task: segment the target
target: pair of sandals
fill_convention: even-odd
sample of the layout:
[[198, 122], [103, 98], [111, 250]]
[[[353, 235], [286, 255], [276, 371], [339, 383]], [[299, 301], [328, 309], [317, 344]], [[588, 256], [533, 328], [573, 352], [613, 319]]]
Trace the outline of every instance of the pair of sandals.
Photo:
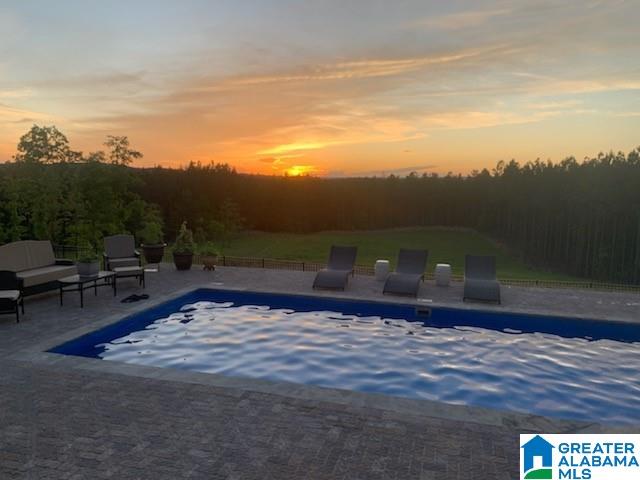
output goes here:
[[140, 300], [145, 300], [149, 298], [149, 294], [136, 295], [138, 294], [133, 294], [121, 300], [121, 303], [131, 303], [136, 302]]

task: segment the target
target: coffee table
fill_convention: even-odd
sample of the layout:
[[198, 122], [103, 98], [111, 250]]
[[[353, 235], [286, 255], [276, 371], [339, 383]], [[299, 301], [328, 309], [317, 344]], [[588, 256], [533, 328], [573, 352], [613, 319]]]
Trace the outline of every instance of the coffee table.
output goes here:
[[80, 293], [80, 297], [81, 309], [84, 305], [83, 291], [89, 288], [93, 288], [96, 296], [98, 287], [105, 286], [109, 286], [112, 288], [114, 296], [116, 295], [116, 284], [115, 273], [111, 271], [99, 271], [97, 274], [89, 276], [81, 276], [77, 274], [62, 278], [58, 280], [59, 285], [60, 303], [61, 307], [63, 304], [63, 294], [66, 292], [72, 292], [77, 291]]

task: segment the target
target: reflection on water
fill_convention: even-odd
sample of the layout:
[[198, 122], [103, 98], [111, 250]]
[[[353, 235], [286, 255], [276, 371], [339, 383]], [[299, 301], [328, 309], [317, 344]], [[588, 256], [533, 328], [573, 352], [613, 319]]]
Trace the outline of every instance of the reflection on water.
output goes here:
[[608, 423], [640, 423], [640, 345], [604, 340], [567, 339], [551, 335], [506, 333], [474, 327], [446, 328], [427, 328], [419, 323], [373, 317], [358, 317], [329, 311], [303, 312], [259, 306], [233, 306], [232, 302], [220, 303], [202, 301], [184, 306], [180, 311], [156, 321], [143, 330], [135, 332], [104, 345], [103, 359], [237, 376], [262, 378], [511, 410]]

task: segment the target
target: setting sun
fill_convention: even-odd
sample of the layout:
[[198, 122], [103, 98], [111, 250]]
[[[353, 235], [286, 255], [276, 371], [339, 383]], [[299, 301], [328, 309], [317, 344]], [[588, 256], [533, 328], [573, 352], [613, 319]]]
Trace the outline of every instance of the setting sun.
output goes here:
[[11, 160], [19, 137], [34, 124], [58, 126], [83, 153], [97, 150], [106, 134], [127, 135], [144, 154], [133, 166], [185, 166], [191, 161], [228, 163], [242, 173], [341, 176], [417, 172], [422, 173], [466, 173], [512, 158], [525, 162], [538, 158], [559, 161], [572, 154], [577, 158], [610, 149], [628, 151], [636, 146], [640, 120], [640, 72], [636, 67], [640, 49], [637, 39], [638, 2], [523, 2], [471, 2], [467, 5], [420, 1], [404, 2], [400, 9], [386, 2], [355, 2], [351, 9], [334, 2], [296, 2], [289, 8], [279, 8], [278, 3], [249, 1], [241, 8], [233, 2], [182, 2], [170, 8], [153, 4], [153, 21], [133, 26], [128, 18], [146, 18], [150, 7], [144, 2], [129, 4], [124, 17], [107, 2], [77, 9], [73, 2], [58, 2], [55, 7], [28, 2], [5, 2], [0, 10], [0, 24], [4, 44], [0, 84], [0, 161]]
[[285, 170], [285, 175], [290, 176], [299, 176], [312, 174], [317, 172], [316, 168], [310, 165], [295, 165]]

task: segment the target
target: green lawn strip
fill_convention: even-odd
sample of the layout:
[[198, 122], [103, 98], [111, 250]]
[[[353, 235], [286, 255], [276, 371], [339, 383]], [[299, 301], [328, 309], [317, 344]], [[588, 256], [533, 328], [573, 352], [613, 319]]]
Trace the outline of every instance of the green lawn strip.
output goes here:
[[331, 245], [358, 245], [358, 256], [357, 263], [361, 265], [373, 265], [376, 259], [389, 259], [394, 267], [399, 248], [425, 248], [429, 250], [428, 270], [432, 272], [436, 263], [451, 263], [454, 274], [462, 274], [464, 267], [464, 257], [466, 253], [496, 255], [498, 264], [498, 275], [503, 278], [551, 280], [577, 280], [570, 276], [531, 268], [498, 246], [488, 238], [476, 232], [468, 230], [428, 228], [392, 230], [343, 232], [322, 232], [311, 234], [274, 233], [262, 232], [244, 232], [222, 249], [225, 255], [247, 257], [267, 258], [314, 262], [325, 262]]

